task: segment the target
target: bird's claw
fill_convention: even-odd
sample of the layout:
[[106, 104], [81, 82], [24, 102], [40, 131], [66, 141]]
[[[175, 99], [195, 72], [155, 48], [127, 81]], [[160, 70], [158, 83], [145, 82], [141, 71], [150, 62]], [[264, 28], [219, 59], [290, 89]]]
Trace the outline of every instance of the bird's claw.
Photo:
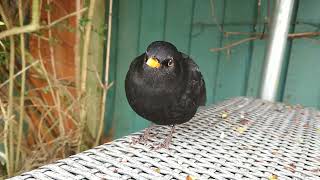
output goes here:
[[130, 144], [135, 145], [133, 144], [137, 144], [143, 142], [145, 145], [146, 141], [147, 143], [148, 137], [143, 136], [145, 135], [140, 135], [140, 137], [136, 138], [137, 137], [133, 137]]
[[175, 132], [175, 128], [174, 124], [171, 128], [170, 132], [166, 139], [161, 143], [159, 144], [153, 145], [152, 149], [155, 150], [157, 150], [163, 148], [168, 149], [172, 140], [173, 134]]
[[145, 145], [146, 143], [149, 139], [150, 135], [151, 136], [150, 132], [152, 128], [152, 125], [144, 131], [144, 133], [137, 138], [133, 137], [132, 140], [133, 141], [129, 144], [134, 144], [132, 145], [137, 144], [143, 142]]
[[153, 145], [151, 149], [153, 150], [157, 150], [162, 148], [166, 149], [170, 149], [169, 148], [171, 141], [172, 138], [168, 138], [165, 140], [161, 143], [160, 143]]

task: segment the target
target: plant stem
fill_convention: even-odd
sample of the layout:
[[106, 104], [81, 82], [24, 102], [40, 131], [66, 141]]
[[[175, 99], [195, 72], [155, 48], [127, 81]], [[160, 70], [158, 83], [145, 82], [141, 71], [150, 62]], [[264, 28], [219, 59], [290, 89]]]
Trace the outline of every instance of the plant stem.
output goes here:
[[[86, 92], [86, 88], [87, 70], [88, 59], [90, 40], [91, 36], [92, 22], [92, 18], [94, 13], [95, 1], [96, 0], [90, 0], [88, 16], [89, 21], [88, 22], [86, 25], [85, 30], [86, 30], [84, 39], [83, 50], [82, 58], [81, 77], [81, 82], [80, 86], [81, 92], [81, 98], [83, 98], [85, 96]], [[79, 138], [78, 147], [77, 151], [80, 152], [81, 150], [82, 139], [82, 135], [84, 130], [84, 127], [86, 123], [86, 106], [84, 102], [82, 102], [80, 106], [80, 133], [82, 133]]]
[[[9, 75], [10, 81], [9, 79], [8, 100], [8, 105], [7, 110], [8, 116], [9, 118], [13, 116], [13, 99], [14, 83], [13, 79], [14, 73], [15, 55], [15, 46], [14, 37], [12, 36], [9, 37], [10, 41], [10, 56], [9, 71]], [[14, 157], [13, 130], [13, 125], [10, 119], [9, 124], [9, 160], [11, 163], [14, 162]], [[8, 169], [9, 169], [8, 175], [11, 176], [13, 175], [14, 165], [12, 163]]]
[[[22, 71], [21, 80], [20, 100], [20, 109], [19, 124], [18, 137], [16, 153], [16, 161], [15, 159], [16, 170], [17, 170], [20, 159], [21, 147], [21, 142], [23, 133], [23, 129], [24, 109], [25, 92], [26, 76], [26, 72], [24, 71]], [[21, 50], [22, 70], [27, 69], [26, 68], [25, 51], [25, 44], [24, 34], [20, 34], [20, 48]], [[22, 0], [19, 0], [18, 11], [19, 9], [19, 20], [20, 26], [23, 26], [23, 19], [22, 4]]]
[[[14, 38], [13, 36], [9, 36], [10, 47], [9, 72], [9, 82], [8, 97], [7, 118], [6, 125], [5, 129], [8, 131], [4, 134], [6, 134], [6, 138], [5, 140], [7, 143], [6, 151], [7, 163], [7, 172], [9, 176], [13, 176], [14, 166], [14, 154], [13, 133], [13, 125], [11, 122], [11, 118], [13, 115], [13, 101], [14, 81], [13, 79], [14, 75], [15, 55], [15, 43]], [[5, 14], [2, 6], [0, 4], [0, 13], [6, 25], [7, 29], [11, 29], [11, 24]]]
[[[79, 32], [80, 27], [80, 23], [81, 15], [78, 13], [76, 16], [76, 23], [75, 40], [74, 52], [75, 60], [75, 80], [77, 95], [77, 99], [79, 100], [81, 94], [80, 85], [80, 76], [81, 78], [80, 71], [81, 66], [80, 51], [80, 30]], [[76, 11], [79, 11], [81, 6], [81, 0], [76, 0]]]
[[[80, 25], [81, 14], [78, 13], [76, 16], [76, 24], [75, 37], [74, 54], [75, 74], [75, 78], [76, 96], [76, 103], [74, 107], [75, 114], [75, 118], [79, 120], [80, 120], [80, 116], [81, 108], [80, 110], [81, 102], [80, 104], [81, 94], [81, 90], [80, 86], [81, 82], [81, 63], [80, 50], [81, 46], [80, 45], [81, 41], [80, 40], [81, 36]], [[79, 11], [81, 7], [82, 7], [81, 0], [76, 0], [76, 11]]]
[[110, 55], [111, 42], [112, 28], [112, 12], [113, 0], [109, 0], [109, 7], [108, 26], [107, 45], [106, 59], [105, 66], [105, 70], [104, 85], [103, 89], [102, 102], [100, 112], [100, 121], [98, 133], [96, 139], [95, 146], [97, 146], [99, 144], [101, 137], [103, 133], [104, 123], [105, 111], [107, 95], [109, 83], [109, 73]]

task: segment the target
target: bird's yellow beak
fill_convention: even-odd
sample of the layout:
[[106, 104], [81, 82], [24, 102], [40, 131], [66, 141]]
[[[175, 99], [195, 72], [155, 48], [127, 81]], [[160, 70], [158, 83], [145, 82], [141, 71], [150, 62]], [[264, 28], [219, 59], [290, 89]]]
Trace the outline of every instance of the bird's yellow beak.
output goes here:
[[159, 68], [160, 66], [160, 64], [156, 58], [149, 58], [146, 63], [147, 65], [153, 68]]

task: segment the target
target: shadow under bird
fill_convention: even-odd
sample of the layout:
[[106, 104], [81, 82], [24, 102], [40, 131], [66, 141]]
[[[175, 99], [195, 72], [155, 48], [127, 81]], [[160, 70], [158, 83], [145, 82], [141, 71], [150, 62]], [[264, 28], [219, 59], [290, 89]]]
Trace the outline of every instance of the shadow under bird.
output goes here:
[[131, 64], [126, 76], [125, 83], [125, 90], [128, 102], [135, 112], [142, 117], [152, 122], [152, 124], [140, 137], [133, 140], [133, 143], [137, 143], [148, 140], [150, 131], [154, 124], [161, 125], [170, 125], [171, 129], [170, 133], [163, 142], [153, 148], [168, 148], [172, 139], [175, 125], [184, 123], [190, 120], [195, 114], [199, 106], [205, 105], [206, 99], [206, 94], [205, 83], [197, 65], [190, 57], [183, 53], [178, 51], [174, 45], [168, 42], [162, 41], [155, 41], [148, 46], [146, 52], [134, 59]]

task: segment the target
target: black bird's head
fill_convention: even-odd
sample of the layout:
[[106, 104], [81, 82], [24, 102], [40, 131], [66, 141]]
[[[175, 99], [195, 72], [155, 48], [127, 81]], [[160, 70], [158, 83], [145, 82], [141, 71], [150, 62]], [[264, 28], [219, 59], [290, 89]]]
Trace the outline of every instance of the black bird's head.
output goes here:
[[144, 92], [150, 92], [154, 101], [163, 102], [163, 96], [169, 96], [173, 98], [178, 95], [171, 93], [182, 87], [181, 83], [184, 77], [183, 75], [184, 59], [181, 52], [178, 51], [176, 47], [172, 44], [168, 42], [162, 41], [155, 41], [150, 44], [147, 48], [145, 53], [138, 57], [138, 60], [135, 66], [130, 66], [137, 76], [133, 79], [142, 84], [144, 84]]
[[150, 44], [147, 48], [144, 59], [145, 63], [146, 66], [147, 64], [147, 68], [156, 69], [160, 71], [170, 72], [172, 71], [176, 71], [179, 65], [179, 61], [181, 58], [181, 54], [174, 45], [168, 42], [162, 41], [155, 41]]

